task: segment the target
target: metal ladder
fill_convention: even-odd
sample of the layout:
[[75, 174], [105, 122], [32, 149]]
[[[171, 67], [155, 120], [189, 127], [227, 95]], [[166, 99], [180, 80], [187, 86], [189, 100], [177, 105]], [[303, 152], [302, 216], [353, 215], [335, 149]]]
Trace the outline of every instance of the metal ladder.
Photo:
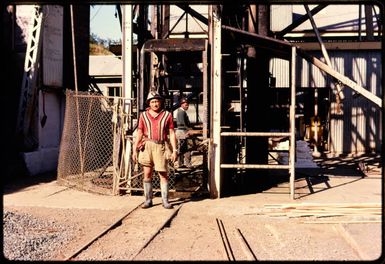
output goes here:
[[[225, 90], [225, 96], [224, 100], [227, 100], [228, 106], [226, 110], [226, 115], [227, 119], [231, 119], [231, 121], [223, 126], [220, 126], [224, 129], [236, 129], [237, 132], [244, 132], [244, 118], [243, 114], [245, 111], [245, 89], [246, 89], [243, 85], [242, 69], [244, 64], [242, 54], [237, 50], [236, 54], [232, 54], [228, 53], [222, 54], [222, 61], [224, 66], [227, 62], [233, 65], [230, 69], [226, 69], [223, 66], [223, 77], [224, 81], [223, 85]], [[240, 164], [244, 158], [244, 153], [242, 152], [242, 148], [244, 151], [245, 143], [243, 137], [240, 137], [238, 142], [236, 142], [238, 151], [237, 160]]]
[[[221, 133], [220, 131], [221, 142], [226, 137], [238, 137], [242, 138], [247, 137], [268, 137], [272, 138], [277, 137], [289, 138], [289, 148], [287, 151], [289, 154], [289, 160], [288, 164], [247, 164], [239, 159], [237, 163], [225, 163], [222, 153], [223, 149], [220, 149], [219, 157], [221, 157], [220, 168], [225, 169], [285, 169], [289, 170], [290, 178], [290, 195], [293, 200], [294, 198], [294, 190], [295, 168], [295, 93], [296, 95], [295, 86], [295, 66], [296, 50], [293, 46], [290, 62], [291, 61], [290, 73], [291, 81], [290, 88], [289, 127], [287, 132], [274, 132], [270, 131], [262, 132], [246, 132], [241, 125], [233, 131], [223, 131], [229, 129], [227, 126], [221, 126]], [[227, 73], [235, 73], [237, 72], [222, 70], [224, 74]], [[221, 144], [223, 148], [227, 148], [228, 144]], [[242, 84], [238, 87], [232, 87], [235, 88], [239, 88], [242, 92]], [[222, 69], [226, 66], [223, 62]], [[223, 89], [227, 89], [231, 87], [228, 86]], [[242, 95], [240, 101], [242, 105]], [[244, 106], [240, 110], [244, 111]], [[221, 123], [222, 125], [223, 118], [221, 118]]]

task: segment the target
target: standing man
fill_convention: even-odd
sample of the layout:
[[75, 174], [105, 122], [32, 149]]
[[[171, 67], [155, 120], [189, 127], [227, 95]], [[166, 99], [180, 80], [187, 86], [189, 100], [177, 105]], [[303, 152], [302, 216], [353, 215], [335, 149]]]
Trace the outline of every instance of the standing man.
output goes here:
[[166, 152], [166, 143], [168, 140], [168, 135], [173, 151], [172, 150], [171, 160], [175, 162], [177, 155], [177, 146], [176, 137], [174, 129], [173, 118], [171, 113], [163, 109], [163, 99], [156, 91], [150, 91], [150, 92], [147, 98], [147, 104], [150, 106], [140, 116], [138, 124], [137, 135], [133, 147], [133, 151], [132, 158], [134, 163], [139, 162], [143, 167], [143, 171], [144, 175], [143, 182], [145, 201], [141, 208], [148, 208], [152, 206], [152, 200], [153, 196], [152, 187], [152, 180], [153, 170], [157, 171], [160, 177], [161, 193], [163, 205], [164, 208], [169, 209], [173, 208], [173, 205], [168, 202], [168, 175], [167, 171], [168, 167], [168, 158]]
[[180, 99], [180, 106], [177, 111], [176, 121], [177, 125], [176, 135], [178, 140], [179, 154], [178, 162], [179, 168], [184, 167], [191, 167], [191, 154], [188, 150], [188, 146], [189, 130], [191, 130], [191, 124], [188, 116], [186, 111], [187, 111], [189, 107], [189, 101], [185, 98]]

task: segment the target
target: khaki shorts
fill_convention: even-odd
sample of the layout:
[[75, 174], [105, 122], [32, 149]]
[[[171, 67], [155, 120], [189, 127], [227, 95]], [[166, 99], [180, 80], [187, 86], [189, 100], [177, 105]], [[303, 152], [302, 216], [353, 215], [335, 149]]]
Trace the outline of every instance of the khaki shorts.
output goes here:
[[151, 141], [146, 141], [145, 144], [144, 150], [139, 152], [138, 161], [141, 165], [145, 166], [154, 167], [155, 170], [159, 172], [166, 172], [168, 168], [168, 164], [167, 155], [168, 157], [167, 149], [165, 144], [158, 144]]

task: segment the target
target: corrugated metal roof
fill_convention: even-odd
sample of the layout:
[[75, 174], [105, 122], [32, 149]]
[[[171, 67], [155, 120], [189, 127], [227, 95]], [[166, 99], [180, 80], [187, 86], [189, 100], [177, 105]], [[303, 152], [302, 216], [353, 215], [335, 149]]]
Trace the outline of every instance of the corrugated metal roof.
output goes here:
[[90, 76], [118, 76], [122, 75], [123, 69], [123, 65], [122, 61], [119, 57], [107, 55], [95, 55], [93, 56], [89, 56], [89, 72]]

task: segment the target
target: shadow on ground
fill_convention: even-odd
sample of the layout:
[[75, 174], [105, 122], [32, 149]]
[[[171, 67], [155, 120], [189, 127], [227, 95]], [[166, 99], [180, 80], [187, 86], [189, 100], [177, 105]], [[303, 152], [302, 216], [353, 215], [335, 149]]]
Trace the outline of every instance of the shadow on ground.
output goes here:
[[[380, 175], [383, 166], [381, 156], [378, 154], [375, 155], [368, 154], [359, 156], [343, 155], [331, 158], [323, 156], [314, 160], [320, 168], [304, 169], [296, 169], [296, 175], [295, 179], [297, 187], [296, 192], [300, 189], [306, 189], [306, 194], [301, 194], [300, 197], [306, 196], [340, 186], [340, 185], [331, 187], [329, 183], [330, 177], [346, 177], [351, 179], [341, 185], [349, 184], [357, 181], [365, 177], [367, 173], [377, 171]], [[269, 192], [270, 189], [289, 182], [290, 176], [287, 170], [249, 170], [240, 174], [239, 171], [234, 171], [225, 175], [223, 190], [224, 196], [233, 196], [265, 192]], [[283, 191], [287, 192], [286, 187]], [[304, 183], [297, 184], [302, 181]]]
[[6, 181], [3, 186], [3, 194], [7, 194], [19, 191], [25, 188], [42, 183], [46, 183], [54, 181], [57, 179], [57, 172], [55, 171], [50, 171], [52, 172], [48, 172], [32, 176], [28, 176], [26, 175], [15, 177]]

